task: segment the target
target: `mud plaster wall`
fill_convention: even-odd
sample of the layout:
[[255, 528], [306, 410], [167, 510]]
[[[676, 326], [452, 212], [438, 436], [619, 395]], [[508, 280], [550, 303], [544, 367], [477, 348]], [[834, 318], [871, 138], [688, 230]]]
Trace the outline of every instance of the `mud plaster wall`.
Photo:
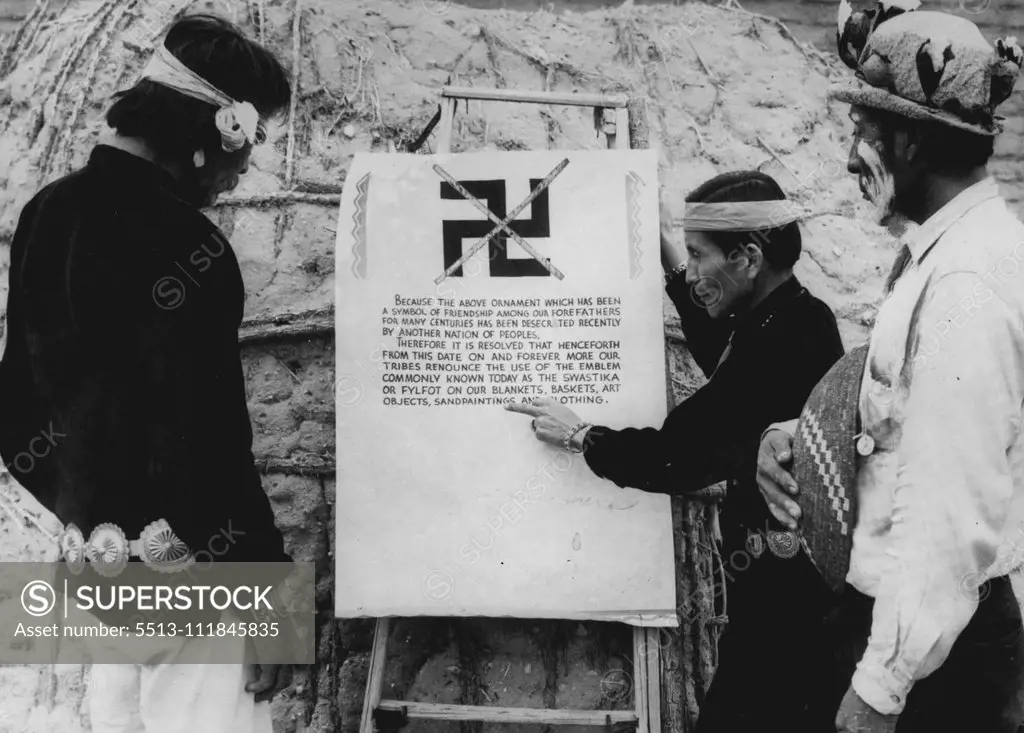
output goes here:
[[[837, 2], [833, 0], [747, 0], [741, 4], [749, 10], [775, 17], [783, 21], [798, 39], [828, 51], [833, 50]], [[1007, 35], [1024, 36], [1024, 0], [925, 0], [923, 8], [956, 14], [974, 21], [990, 40]], [[997, 146], [995, 171], [1009, 200], [1019, 206], [1024, 206], [1024, 166], [1020, 165], [1024, 143], [1024, 96], [1016, 92], [1000, 109], [1009, 123]], [[476, 8], [509, 8], [525, 11], [553, 8], [558, 12], [612, 8], [622, 3], [611, 0], [462, 0], [459, 5]], [[0, 38], [11, 34], [31, 12], [37, 0], [0, 0]], [[639, 0], [638, 6], [649, 5], [658, 6], [670, 3]], [[51, 5], [56, 10], [69, 0], [52, 0]]]
[[[358, 723], [371, 636], [370, 621], [334, 622], [331, 562], [335, 490], [334, 420], [345, 403], [336, 399], [333, 346], [333, 249], [337, 197], [354, 151], [399, 149], [419, 135], [437, 108], [436, 90], [451, 76], [461, 84], [509, 88], [631, 92], [645, 111], [651, 146], [659, 148], [662, 180], [671, 201], [718, 171], [757, 167], [774, 175], [795, 199], [825, 213], [807, 224], [798, 276], [836, 310], [848, 346], [864, 340], [893, 250], [877, 231], [856, 222], [863, 211], [855, 185], [843, 171], [847, 149], [845, 111], [824, 103], [829, 76], [845, 72], [829, 57], [796, 41], [770, 19], [700, 4], [558, 13], [468, 9], [436, 3], [305, 0], [297, 14], [294, 0], [148, 1], [96, 0], [44, 1], [34, 6], [0, 53], [0, 217], [0, 287], [5, 288], [10, 238], [21, 206], [39, 186], [82, 164], [102, 127], [102, 112], [111, 92], [131, 84], [160, 31], [180, 12], [207, 9], [226, 14], [276, 50], [297, 75], [295, 112], [277, 125], [236, 195], [210, 212], [238, 252], [249, 296], [242, 339], [257, 459], [264, 471], [264, 484], [294, 557], [319, 563], [319, 666], [305, 671], [275, 705], [278, 730], [353, 730]], [[630, 708], [632, 667], [629, 630], [592, 623], [441, 621], [400, 622], [395, 629], [385, 689], [386, 697], [509, 706], [600, 708]], [[663, 637], [665, 728], [683, 731], [696, 712], [713, 665], [712, 638], [720, 627], [707, 590], [712, 563], [701, 504], [675, 502], [681, 617], [695, 622]], [[458, 110], [454, 150], [602, 148], [588, 109], [471, 104]], [[0, 731], [80, 730], [88, 724], [84, 703], [93, 669], [1, 669]], [[4, 559], [41, 558], [52, 552], [57, 523], [8, 480], [1, 497], [0, 540]], [[702, 380], [688, 357], [670, 305], [665, 308], [668, 355], [676, 401], [695, 390]], [[414, 724], [411, 730], [452, 729], [454, 725]]]

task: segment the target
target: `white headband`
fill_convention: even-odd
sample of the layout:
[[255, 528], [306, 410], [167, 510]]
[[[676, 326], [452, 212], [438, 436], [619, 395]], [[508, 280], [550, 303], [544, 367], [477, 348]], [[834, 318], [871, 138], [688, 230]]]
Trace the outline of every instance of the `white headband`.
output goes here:
[[215, 117], [215, 123], [221, 135], [223, 150], [233, 152], [242, 148], [246, 143], [259, 144], [265, 137], [265, 127], [252, 103], [236, 101], [202, 78], [182, 63], [161, 43], [143, 71], [141, 78], [153, 81], [185, 95], [208, 103], [220, 108]]
[[803, 210], [790, 200], [773, 200], [771, 201], [707, 203], [686, 203], [684, 210], [683, 229], [693, 231], [735, 231], [748, 232], [776, 228], [808, 217], [810, 213]]

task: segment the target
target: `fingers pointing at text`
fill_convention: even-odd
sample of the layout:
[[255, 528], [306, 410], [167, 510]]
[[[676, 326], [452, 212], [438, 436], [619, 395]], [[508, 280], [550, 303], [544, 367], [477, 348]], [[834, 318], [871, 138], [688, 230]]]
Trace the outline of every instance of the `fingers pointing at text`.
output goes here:
[[538, 439], [545, 443], [558, 447], [564, 447], [567, 434], [581, 424], [580, 418], [569, 408], [550, 398], [538, 398], [529, 403], [510, 403], [503, 406], [506, 411], [519, 413], [533, 417], [531, 427]]

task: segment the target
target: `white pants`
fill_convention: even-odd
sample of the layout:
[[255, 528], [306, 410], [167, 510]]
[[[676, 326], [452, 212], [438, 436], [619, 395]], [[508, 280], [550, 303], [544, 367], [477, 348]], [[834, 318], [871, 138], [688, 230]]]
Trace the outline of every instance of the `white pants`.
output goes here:
[[[244, 665], [240, 664], [203, 663], [207, 660], [240, 659], [246, 640], [240, 637], [205, 638], [199, 637], [153, 637], [129, 642], [147, 646], [145, 659], [159, 660], [159, 664], [129, 664], [103, 663], [93, 664], [86, 689], [92, 733], [274, 733], [269, 702], [256, 703], [253, 694], [245, 691]], [[116, 660], [118, 656], [117, 644], [100, 636], [82, 640], [90, 647], [90, 656], [101, 661]], [[226, 613], [223, 621], [230, 623], [233, 619]]]
[[89, 711], [93, 733], [273, 733], [269, 701], [256, 704], [252, 694], [246, 692], [242, 665], [214, 664], [164, 664], [155, 666], [127, 665], [94, 665], [89, 685]]

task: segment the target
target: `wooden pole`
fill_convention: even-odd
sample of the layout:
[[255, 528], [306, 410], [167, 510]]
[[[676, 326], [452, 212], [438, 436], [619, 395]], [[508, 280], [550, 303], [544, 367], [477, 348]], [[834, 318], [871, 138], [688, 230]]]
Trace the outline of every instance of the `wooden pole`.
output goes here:
[[405, 713], [409, 719], [460, 721], [470, 721], [499, 724], [520, 724], [559, 725], [603, 727], [609, 719], [614, 724], [635, 722], [638, 716], [631, 710], [601, 711], [528, 708], [509, 708], [493, 706], [479, 706], [388, 700], [382, 700], [379, 704], [379, 709]]
[[450, 99], [469, 99], [523, 103], [593, 107], [618, 108], [626, 108], [630, 102], [627, 94], [595, 93], [581, 93], [465, 87], [443, 87], [442, 97]]
[[390, 632], [390, 618], [378, 618], [376, 624], [372, 648], [369, 663], [369, 668], [359, 733], [375, 733], [373, 715], [381, 700], [383, 688], [383, 680], [387, 655], [387, 643]]

